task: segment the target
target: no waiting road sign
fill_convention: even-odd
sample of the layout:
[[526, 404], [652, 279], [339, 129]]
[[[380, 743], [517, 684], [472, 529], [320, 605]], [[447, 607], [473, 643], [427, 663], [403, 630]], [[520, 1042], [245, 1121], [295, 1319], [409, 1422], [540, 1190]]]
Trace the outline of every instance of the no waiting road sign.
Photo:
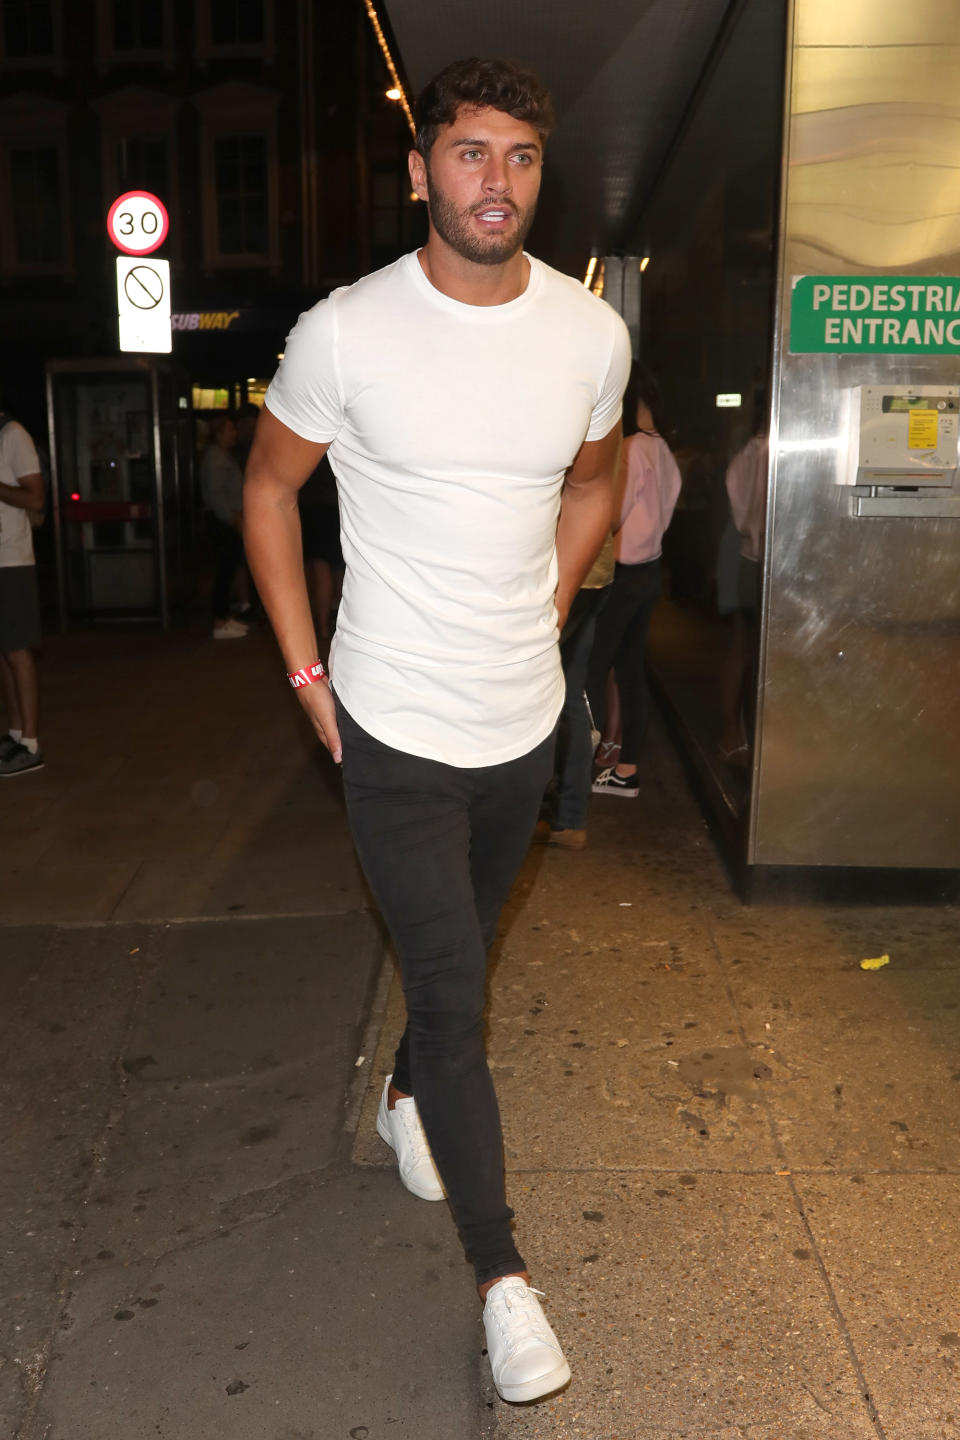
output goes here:
[[142, 191], [129, 191], [117, 198], [109, 209], [107, 220], [108, 234], [115, 245], [127, 255], [147, 255], [159, 248], [167, 237], [169, 229], [169, 217], [164, 204], [153, 193]]
[[116, 263], [120, 350], [150, 353], [169, 353], [172, 349], [169, 262], [161, 259], [141, 260], [135, 257], [118, 257]]

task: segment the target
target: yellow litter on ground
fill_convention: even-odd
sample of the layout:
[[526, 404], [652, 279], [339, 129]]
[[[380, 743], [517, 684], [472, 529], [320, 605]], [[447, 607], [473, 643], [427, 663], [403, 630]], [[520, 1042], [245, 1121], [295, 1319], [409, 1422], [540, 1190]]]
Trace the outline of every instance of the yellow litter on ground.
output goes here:
[[860, 969], [867, 971], [873, 971], [878, 970], [890, 963], [890, 958], [889, 954], [885, 954], [879, 957], [863, 959], [860, 963]]

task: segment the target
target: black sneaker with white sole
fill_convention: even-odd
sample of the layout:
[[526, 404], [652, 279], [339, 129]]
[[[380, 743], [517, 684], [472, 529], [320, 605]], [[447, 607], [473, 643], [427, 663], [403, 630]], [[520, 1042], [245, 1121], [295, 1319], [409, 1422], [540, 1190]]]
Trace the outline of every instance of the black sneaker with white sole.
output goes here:
[[41, 754], [32, 752], [29, 748], [17, 742], [13, 742], [14, 746], [12, 750], [4, 748], [4, 758], [0, 759], [0, 778], [5, 778], [26, 773], [44, 767], [44, 761]]
[[593, 793], [602, 794], [614, 794], [629, 798], [636, 798], [639, 794], [639, 788], [638, 777], [636, 773], [630, 776], [619, 776], [613, 766], [600, 772], [593, 781], [592, 786]]
[[15, 739], [9, 732], [0, 739], [0, 762], [4, 761], [12, 756], [20, 746], [20, 742]]

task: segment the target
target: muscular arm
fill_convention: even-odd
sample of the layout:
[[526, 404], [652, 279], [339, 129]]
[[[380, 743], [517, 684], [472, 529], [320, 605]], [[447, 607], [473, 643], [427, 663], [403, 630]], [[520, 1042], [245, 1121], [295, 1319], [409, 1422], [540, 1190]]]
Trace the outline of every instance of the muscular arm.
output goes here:
[[565, 477], [557, 533], [558, 579], [556, 602], [561, 630], [573, 600], [611, 528], [614, 484], [621, 427], [617, 425], [606, 437], [597, 441], [585, 441]]
[[[263, 407], [247, 465], [244, 489], [243, 530], [247, 559], [260, 596], [272, 624], [288, 673], [311, 664], [317, 659], [318, 649], [303, 570], [300, 522], [297, 502], [298, 492], [324, 454], [328, 446], [304, 440]], [[332, 697], [326, 684], [321, 681], [296, 691], [321, 740], [339, 762], [341, 751]]]
[[44, 507], [44, 484], [42, 475], [38, 472], [20, 476], [17, 487], [0, 483], [0, 501], [18, 509], [40, 512]]

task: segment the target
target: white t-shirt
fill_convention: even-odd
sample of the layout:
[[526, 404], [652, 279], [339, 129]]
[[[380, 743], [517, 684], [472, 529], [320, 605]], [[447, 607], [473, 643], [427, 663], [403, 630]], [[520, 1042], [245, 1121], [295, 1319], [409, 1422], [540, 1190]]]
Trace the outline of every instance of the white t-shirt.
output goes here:
[[464, 768], [514, 760], [534, 748], [554, 727], [564, 694], [553, 599], [557, 581], [556, 532], [562, 482], [583, 441], [601, 439], [617, 424], [631, 357], [627, 329], [617, 314], [578, 283], [531, 258], [528, 288], [512, 302], [490, 308], [461, 303], [435, 289], [413, 253], [339, 291], [299, 318], [265, 402], [273, 414], [303, 438], [330, 443], [329, 457], [338, 481], [346, 575], [331, 661], [333, 684], [348, 711], [367, 732], [396, 749]]
[[[19, 478], [32, 474], [42, 473], [36, 450], [28, 433], [17, 421], [9, 420], [0, 431], [0, 483], [19, 488]], [[31, 566], [35, 563], [30, 519], [27, 511], [0, 501], [0, 567]]]

